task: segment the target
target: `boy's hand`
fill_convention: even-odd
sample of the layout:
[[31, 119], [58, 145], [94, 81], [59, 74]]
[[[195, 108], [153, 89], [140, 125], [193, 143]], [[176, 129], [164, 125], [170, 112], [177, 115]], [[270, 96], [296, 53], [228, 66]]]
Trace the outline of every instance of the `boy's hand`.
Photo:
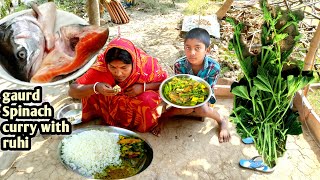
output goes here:
[[142, 84], [134, 84], [134, 85], [130, 87], [125, 90], [124, 94], [130, 97], [134, 97], [142, 93], [143, 93], [144, 85]]

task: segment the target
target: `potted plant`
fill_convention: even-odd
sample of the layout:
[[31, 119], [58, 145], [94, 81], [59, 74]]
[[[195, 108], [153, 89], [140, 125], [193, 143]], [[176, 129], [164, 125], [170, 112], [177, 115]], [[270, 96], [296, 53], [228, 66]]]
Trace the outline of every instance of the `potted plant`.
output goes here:
[[314, 72], [303, 72], [303, 60], [294, 59], [290, 55], [299, 40], [300, 36], [298, 29], [298, 24], [303, 18], [303, 13], [298, 11], [282, 10], [279, 8], [273, 8], [268, 5], [266, 0], [261, 0], [260, 5], [262, 10], [264, 21], [261, 31], [261, 42], [262, 46], [260, 52], [256, 54], [251, 54], [241, 38], [241, 33], [244, 27], [244, 23], [238, 22], [231, 18], [226, 19], [234, 28], [234, 37], [230, 41], [229, 48], [234, 50], [239, 61], [244, 75], [239, 82], [232, 83], [231, 91], [234, 95], [234, 107], [230, 119], [236, 126], [237, 131], [243, 138], [248, 137], [252, 137], [256, 148], [266, 164], [270, 167], [274, 167], [278, 157], [282, 156], [285, 151], [285, 147], [287, 135], [297, 135], [302, 133], [301, 124], [298, 118], [298, 114], [292, 110], [292, 101], [297, 91], [315, 80]]

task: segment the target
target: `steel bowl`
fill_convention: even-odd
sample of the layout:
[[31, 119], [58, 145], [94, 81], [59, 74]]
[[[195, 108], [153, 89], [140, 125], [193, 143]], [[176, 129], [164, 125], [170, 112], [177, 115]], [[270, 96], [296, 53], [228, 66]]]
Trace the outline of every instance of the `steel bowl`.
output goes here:
[[[47, 86], [58, 85], [66, 83], [77, 78], [83, 74], [92, 66], [96, 59], [97, 55], [93, 55], [89, 61], [83, 66], [74, 72], [67, 75], [64, 75], [58, 78], [54, 81], [45, 83], [34, 83], [22, 81], [18, 79], [17, 79], [11, 75], [0, 65], [0, 77], [13, 83], [26, 86]], [[62, 10], [57, 10], [56, 22], [55, 27], [55, 32], [59, 30], [62, 26], [73, 24], [77, 24], [88, 25], [88, 22], [84, 19], [83, 19], [76, 15]], [[11, 14], [1, 19], [0, 20], [0, 24], [1, 24], [9, 20], [26, 13], [30, 13], [31, 11], [32, 10], [28, 9]]]
[[[134, 175], [136, 175], [142, 172], [148, 168], [151, 163], [153, 159], [153, 150], [150, 144], [147, 140], [143, 138], [138, 134], [132, 131], [122, 128], [112, 126], [108, 126], [92, 125], [94, 126], [89, 126], [85, 128], [78, 129], [72, 132], [72, 134], [68, 136], [63, 137], [66, 138], [68, 138], [70, 136], [86, 131], [94, 130], [105, 131], [109, 133], [113, 133], [126, 136], [131, 136], [136, 137], [141, 139], [145, 142], [144, 146], [146, 153], [146, 158], [143, 160], [144, 162], [142, 166], [139, 171]], [[60, 162], [69, 170], [84, 177], [92, 179], [95, 177], [87, 177], [80, 173], [78, 169], [72, 169], [69, 165], [64, 162], [61, 155], [62, 147], [62, 143], [63, 139], [62, 139], [59, 144], [58, 147], [58, 154]]]
[[[159, 89], [161, 98], [168, 104], [174, 107], [181, 108], [185, 108], [183, 109], [190, 108], [194, 108], [199, 107], [207, 103], [210, 99], [212, 95], [212, 91], [210, 86], [207, 81], [197, 76], [186, 74], [179, 74], [172, 76], [168, 78], [162, 82]], [[184, 106], [176, 104], [175, 104], [164, 97], [163, 91], [164, 85], [165, 85], [175, 77], [188, 77], [199, 82], [203, 83], [206, 87], [209, 93], [207, 98], [201, 103], [193, 106]]]
[[57, 119], [65, 118], [73, 125], [81, 123], [82, 117], [82, 104], [80, 103], [73, 103], [62, 107], [58, 112], [57, 115]]

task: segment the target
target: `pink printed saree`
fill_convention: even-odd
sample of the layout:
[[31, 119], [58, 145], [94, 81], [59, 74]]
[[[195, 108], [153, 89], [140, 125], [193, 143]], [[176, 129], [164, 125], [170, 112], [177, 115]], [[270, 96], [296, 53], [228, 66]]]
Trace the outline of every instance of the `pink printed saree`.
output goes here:
[[158, 124], [158, 119], [159, 115], [156, 110], [157, 106], [161, 103], [161, 99], [159, 95], [158, 91], [149, 90], [135, 97], [129, 97], [122, 93], [127, 88], [137, 83], [144, 83], [161, 82], [167, 78], [167, 74], [160, 66], [157, 60], [134, 46], [133, 43], [126, 39], [120, 38], [116, 38], [111, 41], [104, 53], [100, 54], [97, 61], [84, 75], [77, 79], [77, 84], [93, 84], [96, 82], [104, 82], [110, 84], [111, 86], [115, 86], [115, 80], [110, 72], [104, 59], [105, 54], [110, 48], [115, 47], [126, 50], [131, 54], [133, 63], [133, 69], [131, 75], [124, 81], [118, 84], [123, 91], [115, 96], [106, 96], [99, 94], [94, 94], [87, 98], [82, 98], [82, 107], [83, 105], [82, 115], [83, 121], [88, 121], [96, 117], [102, 117], [107, 125], [116, 126], [139, 131], [140, 132], [145, 132], [149, 131]]

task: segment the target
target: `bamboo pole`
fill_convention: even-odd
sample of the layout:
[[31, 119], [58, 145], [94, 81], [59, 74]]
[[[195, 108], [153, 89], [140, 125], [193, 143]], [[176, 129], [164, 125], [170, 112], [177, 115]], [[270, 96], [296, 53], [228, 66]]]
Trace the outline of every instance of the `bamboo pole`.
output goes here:
[[[304, 62], [304, 70], [307, 71], [312, 70], [312, 68], [315, 62], [315, 56], [320, 43], [320, 21], [319, 23], [312, 39], [310, 43], [310, 45], [308, 53], [306, 55]], [[309, 86], [306, 86], [304, 90], [304, 95], [306, 96], [308, 92], [309, 88]]]
[[129, 19], [127, 14], [123, 7], [120, 3], [116, 1], [112, 1], [111, 3], [113, 3], [118, 13], [121, 18], [122, 22], [122, 24], [125, 24], [129, 22]]
[[114, 3], [110, 2], [109, 4], [111, 8], [111, 9], [114, 13], [114, 15], [117, 20], [116, 24], [122, 24], [122, 20], [120, 14], [119, 16], [119, 12], [118, 12]]
[[234, 0], [226, 0], [225, 2], [221, 7], [216, 13], [218, 19], [220, 20], [224, 17], [231, 6]]
[[88, 0], [87, 3], [88, 10], [89, 24], [94, 25], [100, 26], [100, 19], [99, 4], [98, 0]]
[[104, 0], [103, 0], [103, 4], [104, 6], [107, 10], [111, 18], [112, 22], [116, 23], [117, 25], [118, 23], [118, 22], [115, 15], [115, 11], [114, 13], [113, 10], [110, 5], [109, 3]]

